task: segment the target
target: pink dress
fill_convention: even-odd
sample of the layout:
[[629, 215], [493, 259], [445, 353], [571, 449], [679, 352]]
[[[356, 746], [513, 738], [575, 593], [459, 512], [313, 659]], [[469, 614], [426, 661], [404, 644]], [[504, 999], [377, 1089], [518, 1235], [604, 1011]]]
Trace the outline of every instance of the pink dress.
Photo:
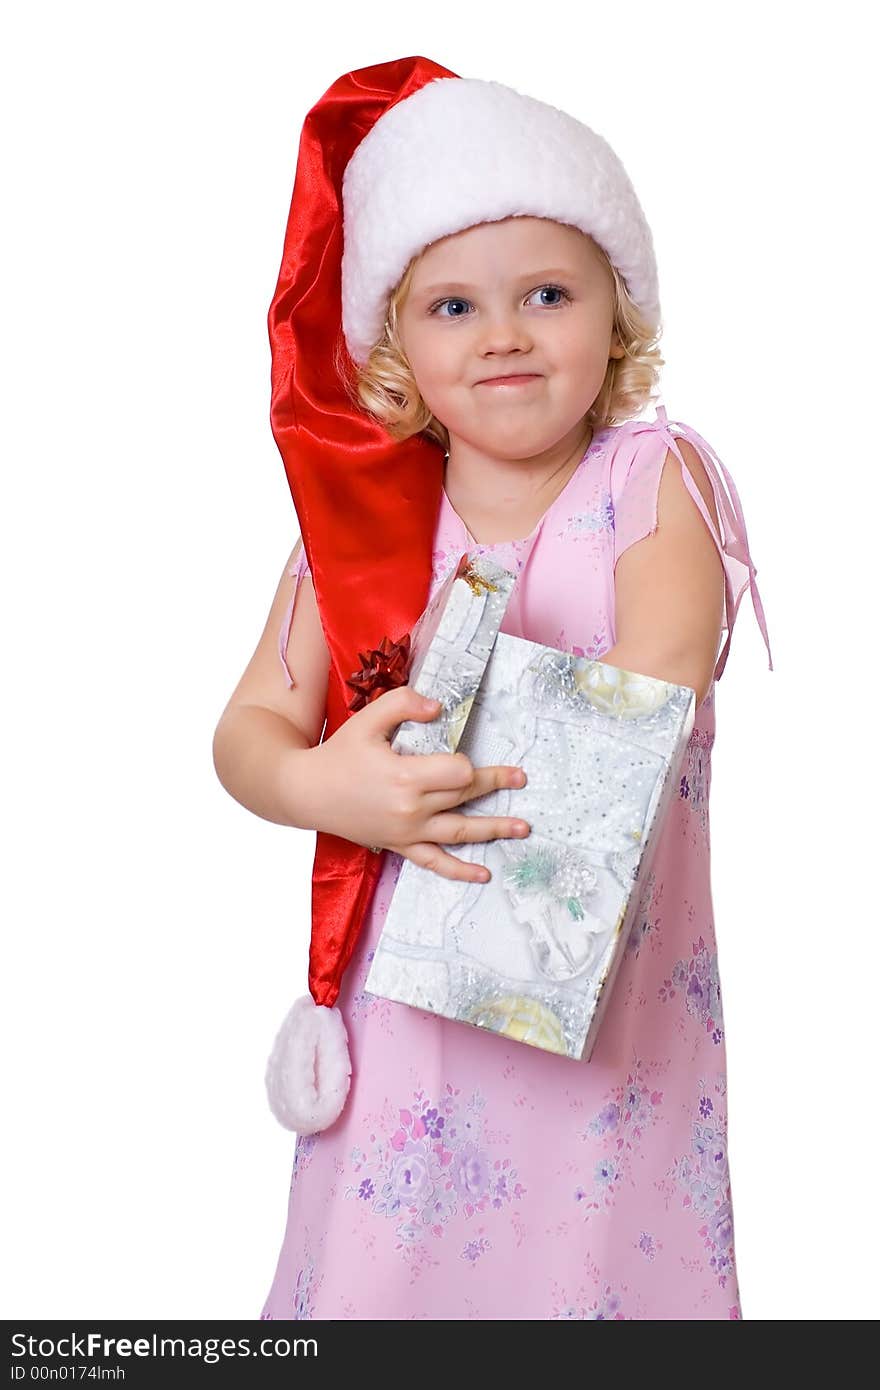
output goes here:
[[[680, 778], [592, 1059], [583, 1064], [365, 993], [363, 985], [403, 859], [388, 851], [373, 901], [338, 1000], [347, 1025], [354, 1074], [346, 1109], [328, 1131], [296, 1138], [286, 1233], [261, 1317], [265, 1319], [741, 1319], [728, 1154], [725, 1039], [710, 877], [709, 793], [715, 724], [714, 682], [699, 709]], [[597, 431], [577, 470], [527, 539], [478, 547], [443, 493], [435, 537], [432, 595], [465, 550], [489, 551], [519, 577], [501, 630], [595, 659], [614, 646], [614, 565], [624, 549], [655, 529], [658, 484], [669, 447], [721, 553], [726, 579], [726, 643], [714, 671], [720, 677], [740, 599], [748, 586], [770, 658], [769, 641], [735, 484], [708, 444], [660, 408], [655, 422], [631, 422]], [[673, 438], [682, 435], [697, 448], [712, 484], [723, 535], [719, 535]], [[295, 590], [278, 640], [284, 668]], [[309, 572], [301, 551], [297, 577]]]

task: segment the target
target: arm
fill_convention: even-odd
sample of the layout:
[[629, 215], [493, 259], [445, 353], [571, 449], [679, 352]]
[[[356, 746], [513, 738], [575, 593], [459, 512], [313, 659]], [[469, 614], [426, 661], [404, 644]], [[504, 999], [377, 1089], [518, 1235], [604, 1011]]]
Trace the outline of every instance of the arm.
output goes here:
[[[667, 450], [658, 493], [656, 531], [628, 547], [619, 557], [615, 570], [616, 645], [602, 656], [604, 662], [695, 689], [697, 707], [708, 693], [716, 663], [724, 611], [724, 574], [717, 548], [683, 480], [678, 458]], [[697, 452], [688, 441], [678, 437], [677, 444], [717, 528], [718, 522], [712, 486]]]
[[278, 633], [297, 580], [288, 571], [299, 556], [300, 540], [284, 567], [260, 640], [218, 722], [213, 739], [213, 761], [219, 779], [231, 796], [255, 814], [277, 824], [314, 828], [314, 785], [312, 752], [319, 743], [324, 726], [330, 661], [321, 625], [311, 576], [302, 578], [296, 595], [287, 656], [296, 675], [295, 685], [289, 689], [278, 656]]

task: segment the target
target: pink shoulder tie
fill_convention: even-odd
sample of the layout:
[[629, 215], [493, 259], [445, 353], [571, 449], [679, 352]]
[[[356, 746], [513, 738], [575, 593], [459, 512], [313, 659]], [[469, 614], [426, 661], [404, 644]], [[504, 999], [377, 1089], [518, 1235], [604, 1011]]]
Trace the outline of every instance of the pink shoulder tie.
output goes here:
[[[669, 422], [665, 406], [656, 407], [656, 419], [652, 421], [627, 421], [620, 428], [620, 432], [635, 435], [647, 431], [661, 433], [668, 441], [669, 447], [679, 460], [684, 481], [721, 551], [747, 566], [754, 610], [767, 650], [770, 670], [774, 670], [765, 615], [756, 580], [756, 570], [749, 550], [745, 520], [736, 486], [726, 467], [708, 443], [692, 428], [679, 422]], [[719, 536], [700, 492], [693, 480], [672, 432], [674, 428], [692, 443], [701, 455], [713, 488], [718, 515], [723, 534]], [[728, 629], [726, 643], [716, 665], [716, 680], [722, 673], [727, 660], [736, 613], [745, 587], [737, 597], [733, 595], [730, 577], [725, 567], [725, 581], [728, 597]], [[721, 476], [729, 490], [729, 497], [721, 485]]]
[[306, 565], [304, 549], [301, 549], [298, 558], [287, 570], [287, 575], [294, 578], [294, 585], [278, 635], [278, 654], [290, 689], [295, 687], [295, 682], [289, 667], [286, 655], [290, 637], [296, 595]]

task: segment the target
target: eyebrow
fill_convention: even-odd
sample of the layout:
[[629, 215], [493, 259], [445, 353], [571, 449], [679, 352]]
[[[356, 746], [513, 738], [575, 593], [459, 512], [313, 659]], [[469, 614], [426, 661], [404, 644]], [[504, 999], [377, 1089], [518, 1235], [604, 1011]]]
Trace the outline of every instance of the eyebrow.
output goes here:
[[[457, 280], [449, 280], [418, 290], [419, 296], [431, 296], [456, 290], [467, 291], [479, 290], [480, 286], [470, 285]], [[548, 268], [521, 275], [517, 279], [522, 282], [533, 281], [550, 277], [577, 279], [577, 272], [570, 268]]]

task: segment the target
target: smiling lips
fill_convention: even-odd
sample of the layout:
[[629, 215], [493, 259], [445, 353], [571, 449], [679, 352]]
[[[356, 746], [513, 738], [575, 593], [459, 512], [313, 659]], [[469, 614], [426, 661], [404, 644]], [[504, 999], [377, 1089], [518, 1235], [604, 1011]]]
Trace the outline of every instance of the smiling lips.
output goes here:
[[484, 380], [476, 383], [493, 386], [522, 386], [534, 381], [540, 379], [539, 374], [515, 374], [513, 375], [503, 376]]

